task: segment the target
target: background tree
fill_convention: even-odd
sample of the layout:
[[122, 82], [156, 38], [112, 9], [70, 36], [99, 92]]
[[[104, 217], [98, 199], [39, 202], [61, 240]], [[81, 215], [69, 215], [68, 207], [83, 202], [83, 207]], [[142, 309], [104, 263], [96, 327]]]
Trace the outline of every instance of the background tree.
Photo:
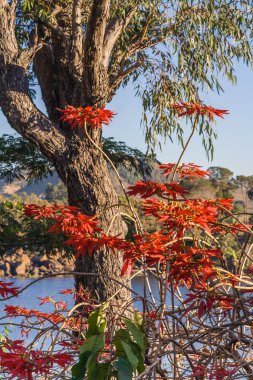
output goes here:
[[[67, 105], [101, 107], [110, 101], [119, 87], [133, 79], [137, 94], [142, 97], [145, 114], [146, 141], [154, 145], [157, 135], [170, 135], [175, 131], [182, 142], [183, 132], [179, 125], [171, 119], [170, 104], [179, 101], [199, 101], [199, 93], [205, 88], [222, 90], [217, 78], [217, 72], [225, 75], [234, 83], [233, 59], [241, 59], [247, 63], [251, 61], [252, 0], [240, 2], [234, 0], [224, 1], [177, 1], [153, 0], [149, 1], [69, 0], [40, 1], [34, 0], [13, 1], [0, 0], [0, 106], [11, 126], [26, 139], [35, 144], [44, 155], [50, 160], [67, 187], [69, 204], [80, 207], [85, 214], [93, 215], [118, 202], [117, 196], [110, 181], [105, 160], [102, 154], [85, 136], [82, 130], [70, 131], [69, 127], [60, 122], [58, 108], [63, 108]], [[80, 258], [77, 263], [77, 270], [100, 273], [105, 271], [114, 278], [119, 275], [122, 262], [121, 255], [113, 255], [108, 251], [94, 253], [93, 257]], [[102, 301], [115, 291], [115, 284], [100, 277], [94, 278], [86, 277], [83, 284], [96, 292]], [[124, 234], [125, 229], [118, 208], [108, 208], [103, 222], [105, 230], [115, 217], [111, 234]], [[30, 83], [36, 74], [48, 115], [43, 114], [33, 103]], [[211, 137], [215, 134], [210, 126], [202, 123], [201, 130], [205, 147], [212, 151]], [[102, 144], [101, 130], [87, 130], [98, 147]]]
[[249, 176], [239, 175], [237, 177], [236, 175], [235, 183], [241, 190], [244, 202], [244, 214], [245, 212], [244, 220], [246, 221], [248, 220], [248, 216], [246, 214], [248, 211], [248, 197], [251, 201], [252, 200], [253, 190], [253, 176]]
[[232, 195], [231, 190], [235, 189], [236, 186], [234, 182], [233, 176], [233, 172], [226, 168], [220, 167], [211, 167], [207, 170], [211, 172], [211, 174], [210, 179], [213, 186], [217, 189], [216, 193], [216, 197], [221, 198], [233, 198], [233, 193]]

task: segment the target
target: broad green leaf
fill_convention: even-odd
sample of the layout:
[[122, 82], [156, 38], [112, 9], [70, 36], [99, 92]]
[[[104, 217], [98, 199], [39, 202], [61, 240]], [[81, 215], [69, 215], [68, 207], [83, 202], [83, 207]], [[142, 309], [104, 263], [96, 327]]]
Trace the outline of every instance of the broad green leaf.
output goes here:
[[111, 374], [111, 363], [98, 363], [94, 361], [94, 365], [90, 368], [87, 376], [87, 380], [106, 380], [110, 378]]
[[131, 345], [123, 340], [122, 339], [121, 343], [125, 353], [128, 361], [132, 368], [133, 372], [137, 370], [139, 360], [135, 353], [132, 350], [132, 349]]
[[72, 373], [72, 380], [83, 380], [86, 372], [86, 368], [87, 362], [91, 354], [90, 352], [85, 352], [79, 356], [79, 362], [73, 366], [71, 371]]
[[104, 345], [104, 334], [99, 334], [101, 335], [97, 335], [89, 337], [81, 347], [80, 350], [79, 362], [75, 365], [72, 368], [72, 380], [83, 380], [84, 376], [86, 372], [90, 367], [93, 368], [97, 361], [97, 355], [99, 351], [103, 349]]
[[125, 354], [123, 347], [121, 343], [123, 339], [130, 342], [132, 341], [132, 339], [128, 331], [124, 329], [118, 329], [120, 330], [116, 331], [112, 344], [116, 347], [116, 350], [117, 356], [124, 356]]
[[124, 322], [128, 330], [129, 330], [133, 337], [136, 341], [141, 350], [144, 351], [145, 349], [144, 337], [145, 335], [141, 326], [138, 325], [132, 321], [128, 319], [124, 319]]
[[118, 371], [118, 379], [116, 380], [132, 380], [132, 372], [131, 367], [127, 360], [121, 357], [117, 360], [117, 361], [115, 365]]
[[107, 307], [106, 303], [105, 305], [91, 313], [88, 319], [89, 328], [88, 329], [86, 336], [88, 338], [94, 335], [103, 334], [106, 328], [106, 320], [105, 311]]
[[86, 339], [85, 343], [81, 346], [80, 351], [81, 354], [86, 353], [84, 352], [96, 353], [100, 351], [104, 346], [104, 335], [102, 334], [98, 335], [95, 335], [90, 337]]

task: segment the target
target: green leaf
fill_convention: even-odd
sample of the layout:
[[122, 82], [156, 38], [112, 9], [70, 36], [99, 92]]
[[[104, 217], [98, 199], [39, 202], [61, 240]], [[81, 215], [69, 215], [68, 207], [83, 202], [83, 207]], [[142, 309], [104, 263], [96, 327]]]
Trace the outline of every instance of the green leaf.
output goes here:
[[104, 346], [104, 335], [102, 334], [98, 335], [95, 335], [90, 337], [86, 339], [85, 343], [80, 347], [80, 353], [82, 354], [86, 352], [96, 353], [100, 351]]
[[105, 305], [91, 313], [88, 319], [89, 328], [88, 329], [86, 336], [88, 338], [94, 335], [96, 335], [104, 333], [106, 328], [106, 321], [105, 310], [107, 307], [106, 303]]
[[105, 335], [102, 334], [98, 335], [92, 336], [86, 339], [85, 343], [81, 346], [80, 351], [79, 361], [77, 364], [72, 367], [72, 380], [83, 380], [85, 374], [87, 370], [89, 370], [95, 367], [97, 363], [97, 356], [99, 351], [103, 349], [104, 345], [104, 336]]
[[85, 352], [79, 356], [79, 362], [73, 366], [71, 371], [72, 373], [72, 380], [83, 380], [86, 372], [86, 368], [87, 362], [91, 354], [90, 352]]
[[109, 379], [112, 371], [111, 370], [111, 363], [98, 363], [94, 361], [94, 365], [90, 368], [89, 367], [89, 372], [87, 378], [87, 380], [102, 380]]
[[135, 353], [132, 350], [132, 349], [131, 345], [123, 340], [122, 339], [121, 343], [125, 353], [128, 361], [132, 368], [133, 372], [136, 371], [136, 370], [138, 366], [139, 360]]
[[135, 310], [134, 313], [134, 321], [137, 325], [142, 326], [143, 322], [143, 316], [139, 311]]
[[15, 206], [16, 210], [20, 211], [24, 211], [23, 210], [24, 207], [22, 202], [20, 201], [18, 201]]
[[145, 350], [145, 344], [144, 337], [145, 335], [143, 331], [142, 327], [132, 321], [128, 319], [124, 319], [124, 322], [127, 328], [130, 332], [140, 348], [142, 352]]
[[12, 209], [14, 208], [13, 203], [10, 201], [5, 201], [4, 203], [3, 201], [3, 206], [7, 208]]
[[118, 380], [132, 380], [132, 372], [131, 367], [127, 360], [121, 357], [120, 356], [115, 365], [116, 369], [117, 367], [118, 373]]
[[144, 350], [141, 350], [137, 343], [135, 343], [127, 330], [123, 329], [119, 329], [115, 334], [113, 341], [113, 344], [116, 348], [116, 355], [125, 359], [129, 362], [133, 371], [138, 370], [138, 374], [144, 372], [145, 368], [144, 363]]
[[123, 356], [125, 355], [123, 347], [121, 343], [123, 339], [124, 339], [131, 342], [132, 340], [132, 339], [128, 331], [124, 329], [118, 329], [120, 330], [116, 331], [112, 344], [116, 347], [116, 352], [117, 356]]

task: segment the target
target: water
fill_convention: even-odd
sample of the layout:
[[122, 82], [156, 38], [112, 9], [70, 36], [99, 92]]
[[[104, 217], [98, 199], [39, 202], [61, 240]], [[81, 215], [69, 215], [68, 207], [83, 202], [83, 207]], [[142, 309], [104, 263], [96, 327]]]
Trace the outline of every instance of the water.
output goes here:
[[[49, 296], [57, 301], [61, 300], [67, 302], [68, 308], [69, 310], [74, 305], [74, 301], [72, 295], [63, 295], [59, 292], [64, 289], [74, 289], [74, 279], [71, 277], [62, 277], [58, 278], [53, 278], [41, 279], [33, 284], [34, 280], [32, 279], [9, 279], [5, 281], [14, 282], [13, 286], [23, 288], [30, 284], [32, 285], [29, 287], [17, 297], [12, 298], [8, 300], [0, 300], [0, 334], [4, 332], [6, 319], [2, 319], [5, 315], [4, 309], [6, 305], [18, 306], [29, 309], [39, 310], [46, 313], [53, 311], [53, 305], [51, 304], [40, 305], [41, 301], [37, 297], [43, 298]], [[133, 290], [143, 297], [143, 277], [135, 277], [132, 282], [132, 286]], [[12, 326], [10, 336], [13, 339], [20, 339], [20, 328], [16, 326]], [[156, 281], [152, 276], [150, 282], [156, 300], [158, 300], [158, 291]], [[136, 301], [134, 306], [140, 310], [142, 307], [142, 301]], [[21, 319], [15, 318], [13, 322], [19, 323]]]

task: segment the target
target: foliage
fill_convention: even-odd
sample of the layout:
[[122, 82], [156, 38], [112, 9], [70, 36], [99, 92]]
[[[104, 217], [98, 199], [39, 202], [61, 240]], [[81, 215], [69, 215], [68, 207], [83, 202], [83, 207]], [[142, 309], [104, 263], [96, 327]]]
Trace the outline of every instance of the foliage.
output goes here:
[[[25, 179], [30, 183], [35, 181], [39, 182], [42, 178], [53, 174], [55, 170], [52, 163], [47, 158], [42, 155], [37, 147], [21, 137], [10, 135], [3, 135], [0, 139], [0, 178], [7, 182], [12, 182], [17, 179]], [[137, 149], [132, 148], [128, 146], [123, 142], [118, 142], [111, 138], [103, 138], [103, 150], [112, 161], [116, 167], [122, 166], [133, 172], [134, 174], [137, 173], [144, 177], [151, 175], [151, 168], [149, 164], [149, 160], [142, 152]]]
[[10, 135], [3, 135], [0, 139], [0, 179], [3, 179], [7, 182], [11, 182], [17, 179], [26, 179], [28, 182], [41, 180], [44, 176], [52, 175], [54, 170], [53, 166], [40, 152], [36, 147], [21, 137]]
[[[4, 321], [8, 326], [8, 318], [24, 317], [20, 326], [23, 333], [30, 334], [35, 326], [33, 320], [38, 321], [41, 327], [34, 341], [36, 349], [30, 346], [27, 352], [23, 343], [3, 338], [0, 350], [0, 363], [4, 376], [15, 375], [20, 380], [25, 378], [23, 374], [37, 375], [38, 368], [35, 360], [41, 360], [40, 375], [53, 379], [63, 373], [66, 378], [74, 380], [89, 379], [132, 379], [145, 374], [155, 378], [176, 376], [191, 379], [224, 379], [228, 376], [239, 378], [250, 378], [250, 344], [245, 344], [250, 331], [248, 324], [252, 322], [249, 312], [252, 306], [251, 292], [253, 284], [251, 264], [242, 267], [239, 274], [240, 262], [246, 249], [245, 242], [239, 243], [238, 236], [242, 234], [252, 237], [251, 228], [241, 222], [231, 213], [232, 201], [227, 199], [211, 200], [185, 200], [180, 183], [188, 172], [186, 165], [163, 164], [161, 168], [169, 178], [166, 183], [157, 183], [150, 180], [136, 183], [128, 191], [133, 195], [139, 194], [144, 198], [143, 209], [146, 215], [152, 214], [157, 221], [156, 232], [138, 231], [138, 221], [136, 220], [137, 230], [132, 241], [124, 240], [116, 236], [111, 236], [101, 229], [99, 219], [81, 214], [76, 208], [62, 205], [28, 205], [25, 209], [26, 217], [34, 221], [51, 221], [50, 234], [64, 232], [67, 239], [66, 243], [74, 247], [78, 255], [92, 254], [96, 246], [108, 247], [112, 252], [119, 249], [125, 252], [125, 261], [122, 267], [122, 275], [131, 274], [134, 262], [138, 263], [138, 271], [143, 274], [147, 297], [135, 292], [135, 300], [143, 300], [142, 313], [129, 309], [129, 300], [118, 308], [116, 315], [113, 301], [101, 306], [84, 291], [63, 290], [62, 294], [74, 294], [76, 302], [75, 308], [69, 311], [65, 302], [55, 300], [50, 296], [40, 300], [42, 305], [49, 303], [54, 306], [54, 312], [46, 313], [41, 310], [28, 309], [6, 304]], [[47, 332], [58, 326], [49, 359], [49, 351], [42, 351], [37, 345], [43, 333], [43, 344], [53, 336]], [[17, 295], [20, 290], [7, 283], [1, 283], [0, 290], [3, 298]], [[160, 284], [160, 290], [156, 291], [148, 284], [154, 274]], [[236, 339], [237, 345], [233, 350], [222, 350], [223, 344], [230, 344], [231, 339]], [[124, 307], [134, 314], [131, 318], [124, 317]], [[199, 175], [199, 169], [193, 171], [191, 163], [188, 167], [192, 175]], [[176, 167], [176, 182], [170, 181]], [[233, 311], [236, 307], [240, 316], [240, 322]], [[12, 364], [14, 359], [19, 365], [19, 371]], [[227, 243], [230, 247], [234, 244], [234, 251], [228, 250]], [[124, 277], [120, 286], [124, 286]], [[217, 355], [220, 361], [217, 367]], [[200, 175], [207, 175], [203, 170]]]
[[68, 202], [67, 190], [64, 184], [60, 181], [59, 181], [57, 185], [54, 186], [50, 183], [48, 184], [46, 189], [45, 192], [45, 199], [50, 203], [60, 203], [67, 204]]
[[249, 176], [239, 175], [240, 176], [236, 176], [235, 182], [238, 187], [242, 189], [240, 190], [245, 190], [247, 195], [249, 199], [253, 199], [253, 176]]
[[[145, 369], [143, 360], [146, 347], [146, 336], [143, 327], [143, 318], [141, 314], [136, 311], [134, 320], [123, 318], [124, 327], [116, 330], [114, 336], [109, 338], [112, 344], [115, 348], [114, 354], [110, 353], [110, 346], [108, 346], [108, 354], [104, 354], [106, 343], [106, 337], [108, 333], [106, 330], [106, 305], [105, 305], [91, 313], [88, 319], [88, 326], [85, 343], [80, 348], [79, 362], [72, 367], [72, 380], [82, 380], [87, 373], [87, 379], [95, 379], [116, 378], [120, 380], [128, 379], [132, 379], [133, 375], [137, 370], [140, 375]], [[102, 360], [99, 364], [98, 359], [101, 354], [104, 356]]]
[[146, 178], [151, 176], [152, 170], [150, 165], [151, 161], [151, 157], [146, 157], [139, 149], [129, 147], [125, 143], [121, 141], [117, 142], [112, 138], [106, 138], [103, 142], [103, 150], [117, 168], [123, 167], [134, 174], [140, 174], [142, 178]]
[[[73, 380], [85, 380], [101, 379], [129, 380], [145, 378], [159, 379], [163, 378], [207, 380], [224, 380], [228, 378], [252, 379], [252, 307], [253, 271], [250, 258], [252, 247], [252, 227], [242, 221], [232, 212], [233, 200], [229, 198], [217, 199], [188, 199], [183, 182], [193, 178], [202, 179], [212, 175], [219, 185], [231, 179], [232, 173], [221, 168], [208, 172], [193, 164], [181, 164], [182, 153], [177, 163], [161, 164], [160, 169], [165, 179], [162, 183], [151, 179], [139, 181], [130, 187], [126, 198], [129, 213], [124, 215], [134, 222], [135, 232], [130, 239], [112, 235], [103, 229], [103, 212], [94, 216], [85, 215], [78, 208], [60, 204], [29, 205], [6, 203], [2, 205], [4, 217], [13, 217], [13, 211], [19, 211], [25, 223], [42, 224], [50, 234], [62, 237], [66, 245], [74, 248], [77, 257], [91, 256], [102, 249], [114, 256], [119, 250], [125, 255], [122, 267], [122, 281], [112, 278], [120, 287], [128, 290], [128, 278], [141, 273], [143, 277], [144, 292], [140, 294], [132, 289], [135, 298], [122, 300], [121, 305], [114, 301], [119, 290], [104, 304], [92, 298], [86, 288], [61, 290], [62, 295], [74, 294], [75, 306], [70, 310], [65, 302], [56, 300], [50, 296], [40, 299], [40, 306], [50, 303], [54, 310], [49, 313], [34, 309], [28, 309], [21, 306], [5, 305], [2, 321], [6, 326], [16, 320], [15, 325], [20, 327], [21, 335], [36, 334], [29, 346], [20, 340], [12, 340], [7, 336], [2, 336], [0, 344], [0, 364], [3, 378], [16, 378], [20, 380], [32, 380], [35, 375], [54, 380], [64, 377]], [[132, 205], [129, 196], [139, 196], [143, 201], [141, 206], [143, 214], [156, 219], [156, 231], [148, 231], [143, 228], [140, 219]], [[24, 290], [14, 287], [12, 283], [0, 281], [0, 302], [15, 297]], [[136, 301], [141, 301], [141, 310], [137, 312], [132, 305]], [[155, 290], [151, 283], [151, 278], [155, 279]], [[104, 278], [108, 277], [107, 273], [99, 275]], [[87, 274], [96, 277], [96, 272]], [[132, 272], [137, 267], [137, 274]]]
[[231, 190], [235, 188], [235, 184], [233, 180], [233, 172], [226, 168], [220, 167], [211, 167], [207, 170], [209, 170], [211, 174], [210, 178], [213, 185], [217, 190], [216, 195], [218, 197], [220, 197], [231, 198], [232, 196]]
[[[173, 117], [174, 112], [170, 107], [172, 103], [180, 102], [183, 98], [187, 102], [199, 102], [203, 89], [222, 91], [220, 80], [221, 76], [226, 76], [232, 83], [236, 83], [234, 67], [236, 61], [241, 60], [247, 64], [252, 63], [252, 5], [251, 0], [238, 1], [234, 0], [225, 1], [203, 0], [197, 2], [186, 0], [171, 1], [157, 0], [142, 0], [137, 3], [132, 0], [121, 0], [110, 3], [109, 25], [108, 29], [113, 25], [115, 20], [126, 20], [126, 24], [116, 41], [110, 54], [108, 65], [109, 77], [114, 91], [122, 82], [125, 86], [132, 79], [137, 94], [142, 98], [144, 110], [143, 122], [146, 128], [146, 140], [151, 144], [157, 143], [158, 134], [172, 137], [174, 131], [182, 143], [184, 132], [177, 120]], [[70, 21], [68, 17], [71, 13], [73, 1], [52, 1], [24, 0], [20, 2], [17, 12], [16, 32], [21, 50], [28, 46], [36, 26], [43, 26], [43, 36], [47, 44], [52, 44], [51, 37], [52, 30], [62, 30], [65, 38], [69, 38], [70, 30], [69, 25]], [[89, 38], [89, 22], [93, 7], [99, 6], [95, 2], [84, 0], [82, 4], [82, 28], [84, 41]], [[216, 134], [210, 124], [203, 119], [201, 114], [199, 131], [202, 135], [205, 147], [212, 153], [212, 139]]]
[[6, 249], [13, 248], [25, 247], [28, 249], [33, 250], [37, 247], [49, 252], [53, 252], [56, 250], [67, 250], [70, 254], [71, 250], [64, 245], [64, 234], [60, 234], [57, 236], [51, 235], [48, 231], [52, 223], [50, 220], [44, 221], [34, 221], [24, 216], [24, 203], [20, 201], [14, 201], [6, 200], [0, 204], [0, 254], [6, 253]]

